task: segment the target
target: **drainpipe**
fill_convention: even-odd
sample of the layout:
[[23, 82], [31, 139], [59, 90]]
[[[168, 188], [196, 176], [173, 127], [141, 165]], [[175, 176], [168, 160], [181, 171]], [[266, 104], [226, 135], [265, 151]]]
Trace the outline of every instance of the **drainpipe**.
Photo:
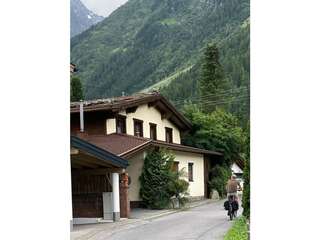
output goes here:
[[113, 194], [112, 192], [113, 200], [113, 221], [115, 221], [115, 222], [120, 220], [120, 203], [119, 180], [119, 173], [112, 173], [112, 188]]
[[84, 131], [84, 115], [83, 106], [83, 102], [84, 101], [80, 100], [80, 132], [83, 133]]

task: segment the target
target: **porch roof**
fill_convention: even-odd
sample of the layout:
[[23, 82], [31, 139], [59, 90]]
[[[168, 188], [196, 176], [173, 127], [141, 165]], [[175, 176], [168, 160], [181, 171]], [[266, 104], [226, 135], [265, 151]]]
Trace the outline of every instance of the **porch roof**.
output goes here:
[[185, 152], [198, 153], [208, 155], [222, 156], [223, 154], [219, 152], [202, 149], [188, 146], [174, 143], [170, 143], [162, 141], [149, 139], [149, 138], [138, 137], [125, 134], [119, 134], [116, 133], [108, 135], [90, 135], [85, 137], [86, 141], [87, 141], [101, 148], [123, 157], [127, 157], [146, 148], [150, 146], [162, 147], [174, 150]]
[[95, 169], [100, 167], [111, 168], [125, 168], [129, 165], [128, 161], [112, 153], [105, 149], [99, 147], [85, 140], [75, 136], [71, 136], [71, 146], [77, 153], [71, 152], [71, 160], [73, 165], [78, 166], [78, 168], [86, 168]]

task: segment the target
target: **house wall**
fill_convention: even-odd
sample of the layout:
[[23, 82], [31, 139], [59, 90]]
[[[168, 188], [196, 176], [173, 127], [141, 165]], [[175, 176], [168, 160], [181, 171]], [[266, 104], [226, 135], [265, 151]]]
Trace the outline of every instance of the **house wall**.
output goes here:
[[[188, 177], [187, 173], [188, 169], [188, 164], [189, 162], [193, 163], [193, 182], [189, 182], [189, 189], [190, 197], [204, 197], [204, 159], [202, 154], [198, 154], [176, 151], [172, 151], [175, 155], [175, 161], [179, 161], [179, 170], [184, 169], [186, 173], [185, 180], [188, 181]], [[140, 186], [139, 177], [142, 171], [145, 153], [140, 153], [128, 159], [130, 165], [126, 170], [131, 179], [131, 183], [129, 186], [129, 201], [141, 201], [139, 196], [139, 192]]]
[[189, 189], [190, 197], [203, 197], [204, 195], [204, 156], [201, 154], [190, 153], [186, 152], [174, 151], [172, 152], [176, 155], [175, 161], [179, 162], [178, 169], [180, 170], [184, 169], [185, 173], [186, 173], [185, 180], [188, 181], [188, 163], [193, 163], [193, 182], [189, 182]]
[[[126, 111], [122, 111], [118, 114], [126, 116], [126, 126], [127, 134], [134, 135], [134, 123], [133, 119], [138, 119], [143, 121], [143, 137], [150, 138], [150, 128], [149, 123], [157, 124], [157, 140], [165, 141], [165, 127], [173, 128], [173, 143], [177, 143], [180, 144], [181, 142], [179, 129], [172, 123], [166, 119], [161, 119], [161, 113], [154, 107], [149, 107], [147, 103], [143, 105], [139, 106], [135, 112], [126, 114]], [[116, 122], [114, 118], [106, 121], [107, 134], [116, 133]]]
[[145, 153], [141, 152], [128, 159], [129, 163], [129, 165], [126, 170], [127, 173], [130, 178], [131, 184], [130, 182], [128, 193], [128, 197], [129, 201], [141, 201], [141, 200], [139, 196], [140, 185], [139, 178], [141, 174], [143, 166]]

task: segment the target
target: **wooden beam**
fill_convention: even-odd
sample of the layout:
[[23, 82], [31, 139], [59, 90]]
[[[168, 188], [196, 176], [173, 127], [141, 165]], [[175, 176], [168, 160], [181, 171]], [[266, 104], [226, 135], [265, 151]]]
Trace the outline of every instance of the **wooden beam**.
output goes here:
[[90, 168], [98, 168], [98, 166], [94, 164], [85, 162], [78, 159], [76, 159], [72, 158], [71, 161], [71, 166], [72, 166], [74, 162], [77, 166], [82, 166]]
[[86, 169], [76, 170], [72, 170], [72, 174], [87, 175], [104, 175], [108, 173], [122, 173], [123, 171], [123, 169], [121, 168], [99, 168], [95, 169]]
[[71, 166], [71, 168], [81, 169], [84, 167], [80, 165], [74, 162], [73, 162]]
[[77, 149], [72, 147], [70, 151], [70, 154], [73, 155], [79, 154], [79, 150]]
[[139, 106], [135, 106], [133, 107], [127, 108], [126, 110], [126, 114], [131, 113], [137, 112], [136, 111], [138, 107]]
[[148, 103], [148, 107], [153, 107], [157, 105], [158, 101], [159, 100], [151, 102]]
[[172, 113], [166, 112], [165, 113], [161, 113], [161, 117], [162, 121], [164, 119], [169, 119], [172, 115]]

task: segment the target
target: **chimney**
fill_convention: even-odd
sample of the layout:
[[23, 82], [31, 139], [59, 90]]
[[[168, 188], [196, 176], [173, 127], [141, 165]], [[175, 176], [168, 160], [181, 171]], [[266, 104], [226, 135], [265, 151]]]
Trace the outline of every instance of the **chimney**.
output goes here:
[[83, 106], [83, 102], [84, 101], [80, 100], [80, 132], [83, 133], [84, 131], [84, 115]]

